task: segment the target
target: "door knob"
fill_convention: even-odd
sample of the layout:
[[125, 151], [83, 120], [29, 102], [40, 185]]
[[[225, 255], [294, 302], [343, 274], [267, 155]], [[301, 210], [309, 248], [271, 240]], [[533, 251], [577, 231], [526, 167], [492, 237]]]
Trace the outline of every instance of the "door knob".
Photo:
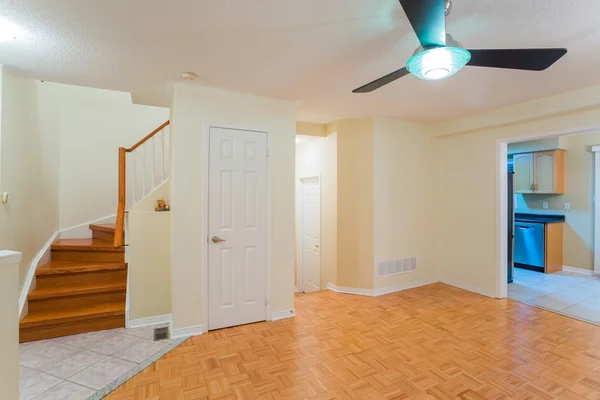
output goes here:
[[226, 241], [223, 239], [221, 239], [217, 236], [213, 236], [212, 238], [212, 242], [214, 243], [218, 243]]

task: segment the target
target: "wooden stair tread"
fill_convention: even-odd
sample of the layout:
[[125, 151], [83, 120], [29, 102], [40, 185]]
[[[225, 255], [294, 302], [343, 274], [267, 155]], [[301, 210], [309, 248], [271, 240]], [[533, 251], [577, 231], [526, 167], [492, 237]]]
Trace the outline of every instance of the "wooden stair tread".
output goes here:
[[125, 291], [127, 287], [126, 282], [100, 282], [94, 283], [82, 284], [71, 286], [36, 289], [29, 293], [28, 300], [38, 300], [59, 297], [63, 297], [76, 296], [97, 293], [102, 293], [120, 291]]
[[107, 317], [125, 315], [125, 303], [114, 303], [112, 304], [101, 304], [74, 310], [61, 310], [38, 312], [30, 313], [20, 321], [20, 329], [49, 325], [78, 321], [102, 318]]
[[114, 234], [116, 229], [116, 224], [90, 224], [89, 227], [90, 230], [103, 231], [103, 232], [112, 233]]
[[37, 276], [63, 274], [70, 274], [101, 271], [118, 270], [122, 270], [127, 268], [126, 263], [105, 263], [90, 261], [50, 261], [37, 269], [35, 275]]
[[87, 251], [110, 252], [125, 252], [124, 247], [116, 248], [111, 243], [97, 239], [87, 238], [85, 239], [62, 239], [57, 241], [52, 244], [51, 250], [56, 251], [66, 250], [69, 251]]

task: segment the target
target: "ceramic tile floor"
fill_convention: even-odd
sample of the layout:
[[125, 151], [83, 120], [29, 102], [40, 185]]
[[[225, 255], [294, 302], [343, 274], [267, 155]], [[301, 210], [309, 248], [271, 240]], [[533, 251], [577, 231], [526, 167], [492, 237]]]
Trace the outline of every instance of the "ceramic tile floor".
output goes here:
[[543, 308], [595, 324], [600, 326], [600, 279], [596, 277], [564, 271], [552, 274], [545, 274], [515, 267], [514, 282], [508, 285], [508, 298], [521, 302]]
[[20, 344], [20, 400], [82, 400], [87, 399], [123, 375], [134, 369], [154, 355], [172, 344], [171, 340], [153, 341], [153, 329], [161, 325], [132, 329], [116, 329], [82, 334], [53, 339]]

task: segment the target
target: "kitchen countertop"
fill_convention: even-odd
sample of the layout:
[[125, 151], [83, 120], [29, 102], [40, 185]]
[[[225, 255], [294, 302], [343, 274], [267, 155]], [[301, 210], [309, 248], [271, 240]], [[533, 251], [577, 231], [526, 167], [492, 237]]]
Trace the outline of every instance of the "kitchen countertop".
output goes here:
[[535, 214], [517, 213], [515, 215], [515, 221], [518, 222], [546, 223], [565, 223], [565, 216], [563, 215], [539, 214]]

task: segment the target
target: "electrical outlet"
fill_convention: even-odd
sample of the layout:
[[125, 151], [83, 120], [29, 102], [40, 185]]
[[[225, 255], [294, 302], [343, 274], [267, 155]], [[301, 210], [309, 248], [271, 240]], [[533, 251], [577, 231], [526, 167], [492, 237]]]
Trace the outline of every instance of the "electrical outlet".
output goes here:
[[565, 202], [564, 207], [565, 210], [570, 210], [571, 208], [571, 203], [569, 202]]
[[544, 201], [543, 204], [543, 209], [548, 209], [548, 202]]

